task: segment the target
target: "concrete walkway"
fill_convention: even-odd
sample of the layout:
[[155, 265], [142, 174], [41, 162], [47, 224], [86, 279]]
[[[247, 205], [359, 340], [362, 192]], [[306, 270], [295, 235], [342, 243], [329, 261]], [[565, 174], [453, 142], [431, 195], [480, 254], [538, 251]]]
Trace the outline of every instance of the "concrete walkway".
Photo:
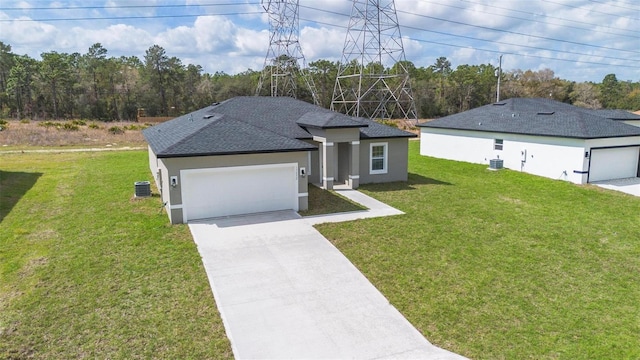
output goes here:
[[294, 211], [286, 211], [206, 220], [188, 223], [200, 253], [235, 356], [240, 359], [463, 359], [465, 358], [434, 346], [425, 339], [351, 263], [325, 238], [312, 225], [317, 223], [343, 221], [369, 217], [402, 214], [399, 210], [390, 207], [355, 190], [337, 189], [339, 193], [368, 207], [366, 211], [302, 218]]
[[367, 208], [369, 210], [323, 215], [305, 217], [304, 220], [308, 223], [312, 225], [323, 223], [336, 222], [341, 222], [369, 218], [404, 214], [403, 212], [368, 196], [356, 190], [351, 189], [346, 186], [334, 186], [334, 191], [343, 196]]

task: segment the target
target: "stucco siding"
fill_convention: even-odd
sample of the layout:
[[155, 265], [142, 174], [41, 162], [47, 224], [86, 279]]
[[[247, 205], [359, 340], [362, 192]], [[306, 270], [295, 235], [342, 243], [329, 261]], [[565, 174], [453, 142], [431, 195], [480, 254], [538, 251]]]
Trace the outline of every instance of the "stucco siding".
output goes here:
[[360, 136], [360, 132], [359, 128], [349, 128], [327, 129], [307, 128], [310, 134], [316, 137], [322, 138], [329, 142], [349, 142], [358, 140]]
[[564, 180], [579, 184], [586, 182], [584, 172], [588, 163], [584, 153], [584, 146], [582, 141], [569, 141], [565, 144], [558, 144], [555, 140], [550, 143], [545, 143], [545, 139], [541, 137], [540, 142], [530, 142], [534, 139], [508, 140], [504, 140], [504, 145], [503, 156], [505, 167], [511, 169], [525, 172], [554, 179]]
[[[387, 138], [385, 139], [375, 139], [361, 140], [359, 147], [360, 152], [359, 165], [359, 184], [401, 181], [406, 181], [408, 177], [408, 138]], [[383, 174], [370, 174], [370, 148], [372, 143], [387, 143], [387, 150], [388, 154], [387, 163], [387, 173]]]
[[[530, 136], [526, 135], [491, 133], [442, 129], [422, 128], [421, 133], [421, 155], [460, 161], [483, 164], [489, 164], [491, 159], [502, 159], [505, 168], [529, 173], [554, 179], [560, 179], [580, 184], [586, 182], [586, 172], [588, 165], [588, 160], [585, 156], [585, 145], [584, 140], [577, 139]], [[502, 150], [494, 149], [494, 139], [503, 139]]]
[[[174, 158], [161, 158], [159, 162], [159, 167], [161, 170], [164, 184], [169, 184], [170, 177], [175, 176], [179, 177], [177, 186], [165, 186], [165, 193], [169, 193], [163, 197], [163, 201], [167, 202], [167, 208], [172, 223], [183, 223], [182, 204], [182, 182], [180, 178], [180, 172], [181, 170], [260, 165], [270, 164], [291, 163], [297, 163], [299, 167], [309, 168], [308, 160], [309, 158], [308, 152], [300, 152], [257, 154], [213, 156]], [[308, 209], [308, 184], [307, 177], [298, 176], [298, 204], [299, 210], [304, 210]], [[255, 179], [256, 186], [260, 186], [260, 179]]]
[[[160, 185], [159, 188], [163, 204], [165, 204], [165, 208], [172, 223], [177, 223], [182, 222], [182, 215], [181, 211], [177, 211], [174, 204], [172, 210], [171, 197], [171, 187], [169, 184], [169, 172], [163, 160], [164, 159], [157, 159], [157, 174], [159, 174], [159, 178], [158, 180]], [[174, 219], [180, 219], [176, 222], [174, 220]], [[155, 173], [153, 177], [157, 176]]]

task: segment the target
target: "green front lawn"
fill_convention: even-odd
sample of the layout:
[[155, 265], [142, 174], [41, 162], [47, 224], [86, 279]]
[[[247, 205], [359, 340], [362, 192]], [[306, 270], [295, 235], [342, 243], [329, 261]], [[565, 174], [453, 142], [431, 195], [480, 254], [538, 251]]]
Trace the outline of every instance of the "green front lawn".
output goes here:
[[475, 359], [516, 359], [533, 358], [592, 359], [640, 359], [640, 198], [590, 186], [579, 186], [507, 170], [497, 172], [487, 171], [487, 166], [455, 162], [423, 157], [418, 154], [418, 142], [410, 142], [410, 182], [361, 186], [362, 191], [403, 211], [407, 215], [322, 225], [318, 227], [432, 343]]
[[147, 154], [143, 151], [125, 152], [42, 154], [3, 154], [0, 158], [0, 358], [70, 359], [74, 358], [133, 359], [139, 358], [192, 359], [232, 358], [232, 353], [198, 252], [186, 226], [170, 226], [166, 214], [162, 212], [160, 198], [133, 199], [135, 181], [150, 179]]
[[[410, 142], [410, 182], [362, 186], [363, 191], [402, 210], [406, 215], [318, 226], [432, 343], [473, 358], [501, 359], [542, 358], [640, 358], [640, 198], [587, 186], [578, 186], [510, 171], [489, 172], [485, 166], [446, 161], [418, 156], [418, 142]], [[158, 198], [132, 199], [135, 181], [150, 179], [146, 151], [124, 152], [43, 154], [3, 154], [0, 158], [0, 358], [231, 358], [232, 354], [197, 250], [185, 225], [170, 226]]]

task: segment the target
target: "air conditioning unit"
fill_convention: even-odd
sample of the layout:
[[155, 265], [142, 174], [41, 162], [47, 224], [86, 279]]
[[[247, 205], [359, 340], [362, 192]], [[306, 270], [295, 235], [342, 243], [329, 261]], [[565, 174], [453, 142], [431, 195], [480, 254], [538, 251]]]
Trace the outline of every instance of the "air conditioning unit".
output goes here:
[[151, 196], [150, 182], [148, 181], [137, 181], [139, 182], [135, 182], [135, 197], [147, 197]]
[[498, 170], [503, 168], [503, 159], [491, 159], [490, 161], [490, 165], [489, 169], [492, 170]]

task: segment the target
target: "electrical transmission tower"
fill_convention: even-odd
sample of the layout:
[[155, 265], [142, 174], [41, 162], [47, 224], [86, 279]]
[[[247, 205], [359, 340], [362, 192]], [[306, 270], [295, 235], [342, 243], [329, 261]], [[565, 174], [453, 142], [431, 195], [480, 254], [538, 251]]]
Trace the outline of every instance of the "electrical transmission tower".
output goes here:
[[397, 118], [417, 119], [415, 104], [410, 85], [409, 75], [397, 16], [393, 0], [353, 0], [352, 10], [337, 77], [332, 98], [331, 109], [353, 116], [383, 119]]
[[262, 0], [261, 3], [268, 15], [270, 28], [270, 42], [263, 69], [257, 88], [256, 95], [260, 95], [264, 82], [270, 82], [270, 96], [286, 96], [298, 98], [297, 79], [302, 78], [315, 104], [319, 104], [316, 89], [312, 79], [304, 70], [306, 63], [298, 40], [299, 36], [299, 0]]

